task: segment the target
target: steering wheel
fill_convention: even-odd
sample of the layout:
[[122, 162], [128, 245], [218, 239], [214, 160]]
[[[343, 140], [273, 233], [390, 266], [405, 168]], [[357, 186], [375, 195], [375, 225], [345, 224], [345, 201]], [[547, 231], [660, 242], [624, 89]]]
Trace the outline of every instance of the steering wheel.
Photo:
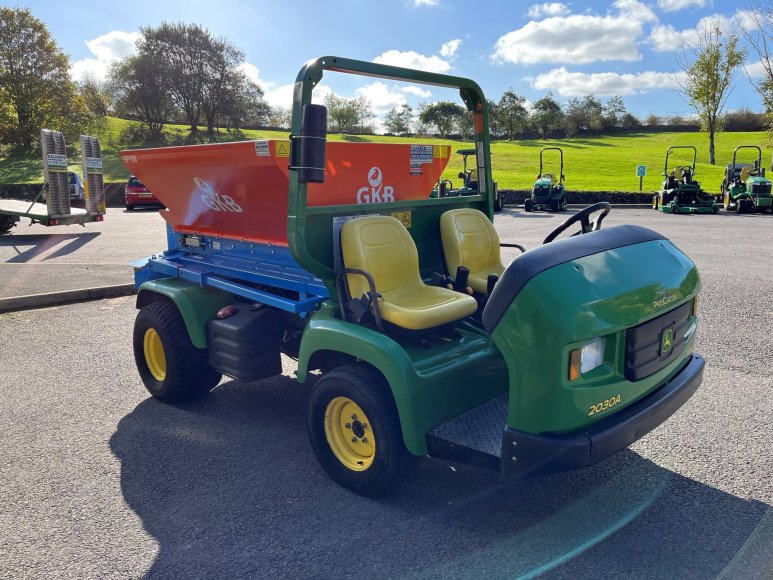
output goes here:
[[[576, 214], [572, 215], [558, 226], [544, 239], [543, 244], [546, 244], [552, 241], [559, 235], [574, 224], [580, 222], [581, 230], [571, 235], [574, 236], [589, 233], [600, 229], [602, 220], [611, 212], [611, 205], [607, 202], [600, 202], [585, 208]], [[589, 217], [598, 210], [602, 212], [591, 222]]]
[[447, 197], [453, 188], [453, 183], [449, 180], [441, 180], [438, 185], [438, 197]]

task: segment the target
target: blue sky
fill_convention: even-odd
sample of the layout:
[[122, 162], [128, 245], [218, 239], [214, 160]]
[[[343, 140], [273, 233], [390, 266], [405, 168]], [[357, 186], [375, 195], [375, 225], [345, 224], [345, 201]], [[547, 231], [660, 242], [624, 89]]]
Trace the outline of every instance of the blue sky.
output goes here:
[[[513, 0], [331, 0], [327, 2], [292, 0], [258, 1], [236, 0], [134, 0], [127, 2], [38, 1], [20, 2], [44, 21], [62, 49], [72, 57], [74, 79], [88, 71], [100, 77], [111, 61], [132, 51], [140, 27], [178, 21], [201, 24], [217, 36], [225, 37], [246, 53], [245, 71], [263, 87], [272, 105], [290, 106], [290, 87], [302, 63], [317, 56], [336, 55], [466, 76], [477, 80], [489, 98], [497, 100], [509, 86], [532, 102], [551, 91], [560, 102], [592, 92], [604, 101], [611, 95], [621, 95], [629, 111], [644, 119], [649, 113], [690, 115], [689, 107], [673, 88], [673, 76], [677, 72], [676, 49], [708, 19], [717, 19], [725, 26], [745, 23], [744, 1], [710, 0], [596, 0], [536, 3]], [[420, 87], [339, 75], [326, 75], [317, 91], [320, 97], [330, 90], [344, 97], [367, 96], [379, 115], [395, 106], [457, 97], [434, 87]], [[761, 103], [743, 71], [738, 72], [727, 107], [761, 111]], [[760, 68], [750, 52], [748, 68], [752, 75]]]

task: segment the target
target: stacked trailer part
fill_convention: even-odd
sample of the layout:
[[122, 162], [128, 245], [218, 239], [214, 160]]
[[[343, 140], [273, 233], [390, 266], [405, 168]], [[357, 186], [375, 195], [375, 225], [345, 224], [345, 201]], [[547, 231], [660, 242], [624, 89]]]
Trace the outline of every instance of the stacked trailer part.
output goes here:
[[47, 226], [78, 224], [83, 225], [88, 222], [103, 221], [105, 212], [105, 193], [102, 172], [101, 150], [97, 138], [86, 136], [80, 137], [82, 156], [84, 181], [86, 185], [86, 199], [84, 208], [76, 208], [71, 205], [68, 180], [68, 163], [65, 138], [61, 132], [42, 129], [41, 134], [42, 156], [45, 182], [41, 192], [31, 201], [8, 199], [0, 199], [0, 234], [8, 232], [22, 217], [29, 218], [32, 224], [37, 223]]

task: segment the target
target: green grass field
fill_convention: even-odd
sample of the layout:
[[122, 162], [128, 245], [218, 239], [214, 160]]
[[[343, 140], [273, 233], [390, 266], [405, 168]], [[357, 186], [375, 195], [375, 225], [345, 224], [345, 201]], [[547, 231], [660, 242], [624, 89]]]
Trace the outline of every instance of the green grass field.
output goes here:
[[[692, 145], [698, 149], [696, 179], [701, 181], [705, 190], [711, 193], [718, 193], [725, 165], [731, 161], [734, 148], [739, 145], [757, 145], [763, 149], [763, 167], [768, 167], [771, 159], [770, 138], [765, 132], [741, 133], [718, 133], [716, 137], [716, 166], [708, 164], [708, 136], [703, 133], [634, 133], [615, 136], [586, 137], [560, 140], [495, 141], [492, 145], [492, 162], [494, 177], [501, 189], [530, 189], [539, 169], [539, 153], [542, 147], [561, 147], [564, 152], [567, 191], [638, 191], [639, 181], [635, 174], [636, 164], [647, 164], [647, 175], [643, 181], [643, 191], [654, 191], [660, 188], [665, 152], [669, 146]], [[129, 175], [117, 155], [121, 149], [140, 145], [136, 136], [139, 123], [108, 117], [94, 132], [102, 144], [105, 176], [107, 182], [124, 181]], [[0, 184], [42, 182], [42, 164], [39, 157], [0, 157]], [[375, 136], [345, 136], [329, 135], [331, 141], [345, 140], [371, 142], [450, 144], [452, 152], [471, 146], [468, 142], [436, 139], [419, 139]], [[287, 131], [244, 130], [241, 139], [287, 139]], [[452, 158], [442, 177], [459, 185], [457, 175], [462, 167], [461, 156], [452, 153]], [[166, 141], [176, 144], [181, 143], [187, 134], [187, 126], [169, 125], [165, 128]], [[683, 150], [670, 157], [669, 166], [690, 164], [691, 152]], [[544, 172], [558, 172], [558, 160], [555, 152], [546, 152]], [[231, 140], [224, 131], [220, 136], [222, 140]], [[750, 161], [751, 150], [742, 161]], [[70, 167], [79, 171], [79, 162]]]

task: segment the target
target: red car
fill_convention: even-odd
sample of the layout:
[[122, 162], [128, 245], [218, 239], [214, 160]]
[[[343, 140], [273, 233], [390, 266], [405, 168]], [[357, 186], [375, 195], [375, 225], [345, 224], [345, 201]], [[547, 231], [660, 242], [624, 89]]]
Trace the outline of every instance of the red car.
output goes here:
[[125, 188], [125, 206], [128, 211], [132, 211], [135, 207], [142, 206], [152, 206], [165, 207], [145, 185], [134, 176], [130, 176], [127, 184]]

